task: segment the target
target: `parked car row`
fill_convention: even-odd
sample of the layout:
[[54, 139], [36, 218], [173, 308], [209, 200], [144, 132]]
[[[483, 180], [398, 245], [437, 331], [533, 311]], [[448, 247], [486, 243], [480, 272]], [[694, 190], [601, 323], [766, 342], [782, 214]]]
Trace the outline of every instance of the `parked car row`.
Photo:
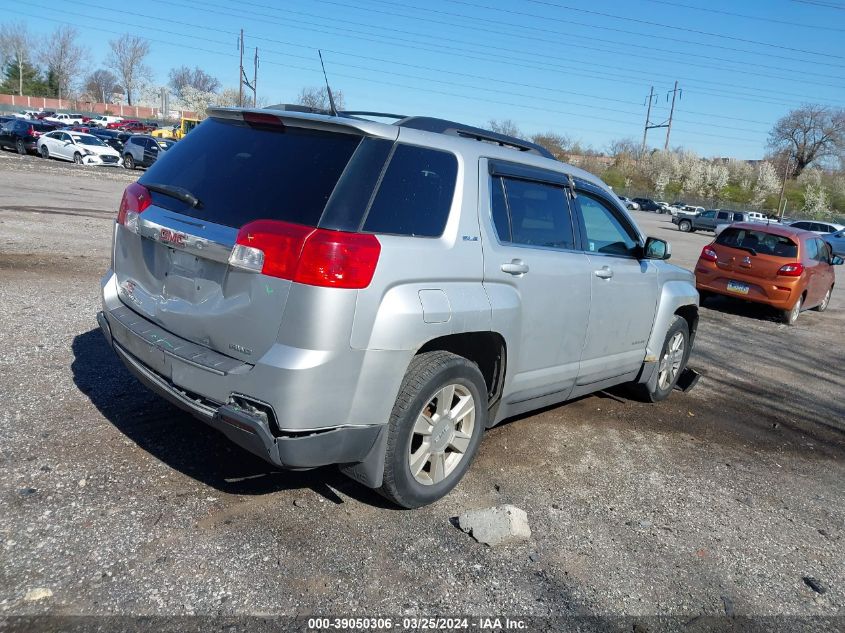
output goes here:
[[63, 126], [82, 125], [140, 133], [149, 132], [162, 126], [155, 122], [145, 122], [135, 119], [127, 119], [119, 116], [107, 115], [100, 115], [91, 117], [78, 113], [57, 113], [51, 110], [34, 111], [30, 110], [24, 110], [13, 114], [14, 118], [25, 120], [39, 120]]

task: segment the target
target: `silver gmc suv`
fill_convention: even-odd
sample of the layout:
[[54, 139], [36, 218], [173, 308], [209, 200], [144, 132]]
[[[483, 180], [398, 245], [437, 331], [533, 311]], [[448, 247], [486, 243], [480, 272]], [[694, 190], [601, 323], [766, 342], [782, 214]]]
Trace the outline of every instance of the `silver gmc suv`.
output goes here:
[[313, 114], [278, 106], [268, 109], [215, 109], [193, 132], [158, 159], [123, 195], [114, 229], [113, 263], [101, 281], [103, 308], [97, 319], [113, 350], [143, 384], [220, 431], [236, 444], [282, 468], [305, 469], [331, 464], [403, 507], [419, 507], [445, 496], [465, 474], [487, 428], [516, 415], [621, 384], [650, 402], [665, 399], [674, 387], [691, 386], [686, 367], [698, 321], [698, 296], [692, 274], [665, 262], [671, 255], [666, 241], [645, 237], [607, 186], [591, 174], [554, 160], [546, 150], [526, 141], [439, 119], [412, 116], [387, 125], [360, 117], [367, 113]]

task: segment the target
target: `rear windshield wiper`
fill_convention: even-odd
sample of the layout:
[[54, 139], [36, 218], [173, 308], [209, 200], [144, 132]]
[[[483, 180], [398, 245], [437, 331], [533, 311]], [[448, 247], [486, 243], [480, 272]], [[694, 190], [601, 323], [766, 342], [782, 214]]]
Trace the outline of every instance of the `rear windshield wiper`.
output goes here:
[[187, 203], [193, 208], [200, 208], [202, 204], [200, 200], [188, 190], [179, 186], [155, 183], [142, 183], [149, 190], [164, 194]]
[[736, 248], [737, 249], [746, 251], [750, 253], [751, 255], [756, 256], [757, 252], [754, 248], [745, 246], [732, 246], [732, 248]]

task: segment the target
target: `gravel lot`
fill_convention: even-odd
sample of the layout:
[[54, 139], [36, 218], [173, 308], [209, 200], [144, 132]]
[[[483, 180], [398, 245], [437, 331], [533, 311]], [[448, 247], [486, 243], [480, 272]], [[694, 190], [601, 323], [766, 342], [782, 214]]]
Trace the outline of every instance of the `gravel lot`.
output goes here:
[[[6, 343], [0, 351], [0, 391], [4, 396], [0, 429], [0, 616], [39, 614], [113, 614], [530, 615], [746, 615], [841, 616], [845, 607], [845, 350], [845, 302], [840, 289], [826, 313], [804, 312], [794, 328], [781, 325], [764, 309], [717, 298], [704, 307], [692, 364], [704, 374], [696, 390], [650, 406], [603, 393], [506, 423], [489, 432], [465, 481], [443, 501], [418, 511], [399, 511], [331, 468], [299, 473], [279, 472], [140, 387], [112, 354], [96, 326], [99, 276], [107, 269], [111, 226], [123, 187], [141, 172], [78, 167], [0, 151], [0, 330]], [[533, 534], [530, 541], [495, 549], [480, 545], [452, 525], [462, 511], [505, 503], [525, 509]], [[710, 234], [680, 234], [665, 216], [635, 212], [635, 217], [650, 234], [672, 240], [675, 263], [690, 269]], [[814, 591], [803, 578], [816, 578], [825, 593]]]

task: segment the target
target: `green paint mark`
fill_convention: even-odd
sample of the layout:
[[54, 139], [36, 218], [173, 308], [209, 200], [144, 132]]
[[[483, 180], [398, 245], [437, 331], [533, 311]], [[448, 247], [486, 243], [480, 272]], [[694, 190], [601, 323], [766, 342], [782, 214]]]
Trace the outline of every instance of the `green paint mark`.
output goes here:
[[268, 296], [273, 294], [274, 290], [267, 284], [265, 284], [265, 289], [266, 293]]

